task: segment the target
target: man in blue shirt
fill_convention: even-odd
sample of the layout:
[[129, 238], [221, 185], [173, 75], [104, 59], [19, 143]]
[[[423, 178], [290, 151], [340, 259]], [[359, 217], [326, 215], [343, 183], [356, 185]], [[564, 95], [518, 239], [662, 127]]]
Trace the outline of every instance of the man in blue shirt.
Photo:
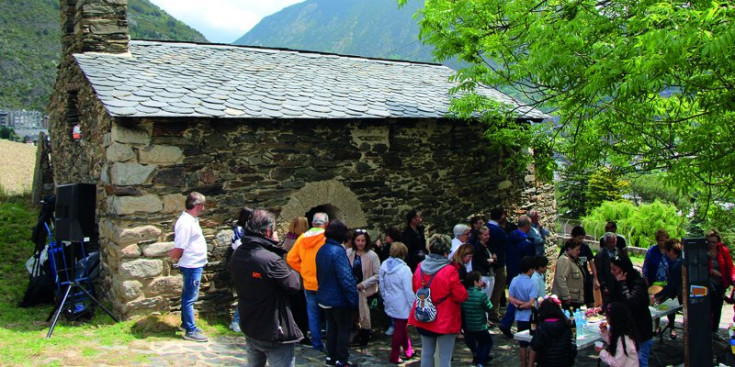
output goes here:
[[[533, 258], [535, 254], [535, 250], [527, 235], [531, 229], [531, 221], [528, 216], [522, 215], [518, 221], [518, 228], [511, 233], [509, 244], [507, 248], [506, 259], [507, 278], [512, 282], [515, 277], [519, 274], [520, 263], [522, 259], [528, 256]], [[509, 302], [506, 313], [501, 322], [499, 328], [507, 337], [512, 337], [510, 331], [510, 327], [514, 319], [515, 306]]]

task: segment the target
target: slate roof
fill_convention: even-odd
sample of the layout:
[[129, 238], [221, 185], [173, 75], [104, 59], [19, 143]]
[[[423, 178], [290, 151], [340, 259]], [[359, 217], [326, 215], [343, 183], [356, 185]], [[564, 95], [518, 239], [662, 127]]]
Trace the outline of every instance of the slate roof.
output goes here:
[[[130, 54], [85, 53], [73, 55], [109, 113], [113, 116], [148, 117], [281, 118], [438, 118], [447, 116], [450, 99], [448, 92], [455, 84], [448, 80], [454, 70], [441, 65], [383, 60], [311, 52], [224, 45], [143, 41], [130, 41]], [[540, 119], [548, 117], [538, 110], [528, 107], [518, 108], [521, 118]], [[482, 91], [496, 100], [519, 106], [515, 100], [493, 89], [486, 88]]]

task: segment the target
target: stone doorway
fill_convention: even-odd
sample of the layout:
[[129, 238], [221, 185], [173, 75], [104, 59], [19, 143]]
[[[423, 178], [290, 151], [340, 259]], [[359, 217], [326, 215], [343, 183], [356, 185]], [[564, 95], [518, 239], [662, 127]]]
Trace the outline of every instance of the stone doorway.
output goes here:
[[349, 228], [358, 228], [367, 226], [366, 216], [356, 195], [348, 188], [338, 181], [334, 180], [307, 183], [303, 188], [293, 194], [287, 204], [283, 206], [277, 220], [280, 232], [285, 233], [290, 222], [295, 216], [306, 216], [309, 223], [314, 213], [319, 212], [326, 212], [330, 219], [339, 219], [345, 222]]

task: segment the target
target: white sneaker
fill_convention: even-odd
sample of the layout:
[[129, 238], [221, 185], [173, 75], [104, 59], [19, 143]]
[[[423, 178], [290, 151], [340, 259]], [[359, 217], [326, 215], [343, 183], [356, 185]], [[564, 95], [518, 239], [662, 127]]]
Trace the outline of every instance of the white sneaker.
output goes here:
[[231, 330], [237, 333], [241, 333], [242, 332], [240, 327], [239, 324], [240, 323], [232, 322], [229, 327]]
[[394, 328], [395, 327], [391, 326], [386, 330], [385, 334], [389, 336], [392, 336], [394, 332]]

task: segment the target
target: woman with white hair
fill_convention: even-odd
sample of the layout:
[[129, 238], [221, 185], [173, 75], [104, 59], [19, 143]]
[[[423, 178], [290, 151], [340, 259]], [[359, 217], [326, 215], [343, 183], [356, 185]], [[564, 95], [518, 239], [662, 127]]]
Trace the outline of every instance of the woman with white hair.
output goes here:
[[450, 259], [459, 247], [463, 244], [468, 242], [469, 237], [470, 233], [470, 227], [465, 224], [455, 224], [453, 231], [454, 237], [451, 242], [451, 249], [449, 255]]

